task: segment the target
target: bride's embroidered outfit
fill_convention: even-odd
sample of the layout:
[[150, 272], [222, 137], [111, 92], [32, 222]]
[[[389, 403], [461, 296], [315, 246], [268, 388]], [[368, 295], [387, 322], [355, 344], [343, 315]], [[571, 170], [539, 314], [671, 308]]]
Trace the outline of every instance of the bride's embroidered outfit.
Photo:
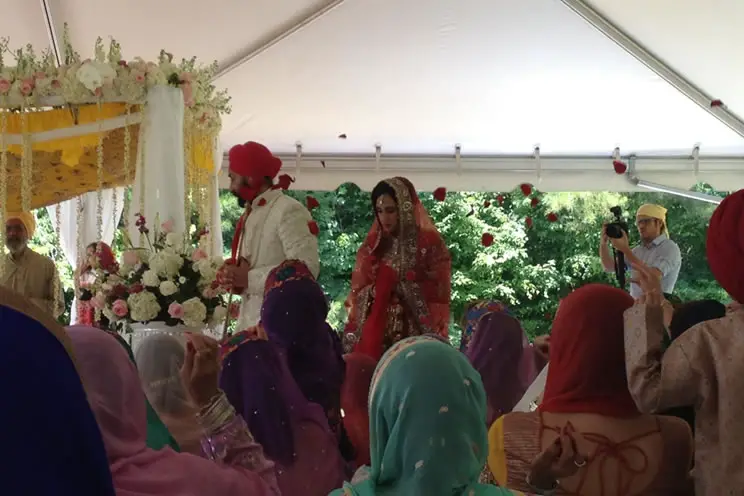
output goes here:
[[406, 178], [395, 177], [384, 181], [394, 190], [398, 211], [398, 229], [396, 235], [389, 235], [382, 230], [379, 220], [375, 221], [357, 254], [356, 266], [352, 275], [351, 292], [347, 301], [349, 315], [344, 338], [345, 350], [361, 352], [378, 359], [391, 346], [405, 337], [433, 333], [448, 339], [450, 295], [451, 259], [445, 243], [419, 199], [413, 186]]

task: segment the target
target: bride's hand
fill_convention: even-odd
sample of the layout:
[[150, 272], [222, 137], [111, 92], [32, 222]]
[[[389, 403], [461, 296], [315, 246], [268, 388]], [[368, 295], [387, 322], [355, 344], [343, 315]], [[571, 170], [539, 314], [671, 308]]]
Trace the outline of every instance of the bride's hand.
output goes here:
[[200, 408], [205, 406], [219, 393], [218, 380], [220, 367], [218, 350], [219, 346], [217, 341], [206, 336], [195, 334], [187, 334], [187, 347], [183, 366], [180, 371], [181, 379], [184, 387], [188, 392], [195, 404]]

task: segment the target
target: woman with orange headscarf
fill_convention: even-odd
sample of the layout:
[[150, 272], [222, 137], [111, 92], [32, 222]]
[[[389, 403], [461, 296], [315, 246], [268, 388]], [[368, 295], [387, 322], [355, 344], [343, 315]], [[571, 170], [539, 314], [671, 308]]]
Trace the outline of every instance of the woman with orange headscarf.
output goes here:
[[373, 190], [371, 197], [375, 220], [364, 242], [358, 251], [356, 265], [352, 276], [351, 293], [348, 298], [349, 318], [345, 331], [345, 352], [357, 351], [378, 360], [391, 345], [410, 336], [434, 333], [446, 339], [448, 335], [449, 319], [451, 259], [445, 243], [419, 199], [415, 189], [407, 178], [396, 177], [380, 181]]
[[691, 494], [691, 486], [688, 476], [692, 453], [692, 441], [689, 429], [685, 422], [677, 418], [640, 414], [627, 388], [624, 354], [623, 329], [623, 313], [634, 304], [632, 297], [620, 289], [598, 284], [590, 284], [571, 293], [562, 301], [554, 321], [551, 334], [550, 361], [543, 401], [536, 412], [521, 413], [513, 412], [498, 419], [490, 428], [488, 465], [496, 482], [500, 485], [527, 492], [534, 492], [527, 477], [529, 466], [527, 462], [565, 431], [574, 432], [579, 452], [588, 453], [589, 457], [576, 474], [556, 482], [554, 489], [560, 489], [560, 494], [576, 496], [654, 496]]

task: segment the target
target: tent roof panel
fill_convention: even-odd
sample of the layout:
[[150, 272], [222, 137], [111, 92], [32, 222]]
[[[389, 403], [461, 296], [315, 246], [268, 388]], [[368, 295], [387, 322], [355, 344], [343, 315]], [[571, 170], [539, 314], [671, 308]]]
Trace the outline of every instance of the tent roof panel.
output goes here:
[[218, 81], [232, 90], [234, 114], [225, 119], [222, 138], [225, 146], [252, 139], [264, 142], [277, 152], [292, 152], [298, 140], [306, 152], [333, 153], [372, 153], [376, 142], [388, 153], [450, 153], [458, 142], [465, 153], [526, 153], [539, 143], [544, 153], [608, 153], [618, 145], [624, 153], [666, 150], [687, 151], [700, 142], [705, 153], [744, 151], [744, 141], [558, 2], [529, 0], [516, 3], [503, 0], [463, 0], [454, 4], [447, 2], [403, 2], [380, 0], [376, 2], [347, 2]]
[[[0, 19], [0, 38], [10, 38], [9, 48], [14, 51], [25, 46], [30, 43], [34, 48], [37, 54], [50, 47], [49, 39], [46, 28], [44, 14], [38, 1], [20, 0], [2, 0], [2, 15]], [[7, 53], [2, 55], [6, 65], [15, 65], [11, 56]]]

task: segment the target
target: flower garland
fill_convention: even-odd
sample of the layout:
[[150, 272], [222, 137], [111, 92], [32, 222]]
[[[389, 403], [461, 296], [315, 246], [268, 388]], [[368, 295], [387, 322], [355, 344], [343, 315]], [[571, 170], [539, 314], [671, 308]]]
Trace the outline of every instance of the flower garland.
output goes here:
[[[96, 164], [97, 170], [97, 215], [96, 219], [97, 235], [97, 242], [102, 241], [103, 237], [103, 181], [104, 139], [104, 135], [99, 123], [98, 138], [98, 142], [96, 150], [97, 156], [97, 160]], [[102, 106], [99, 103], [99, 114]]]
[[0, 255], [0, 271], [0, 277], [3, 277], [5, 273], [5, 255], [4, 257], [6, 231], [5, 226], [7, 198], [7, 184], [8, 162], [8, 152], [5, 140], [7, 125], [7, 111], [0, 110], [0, 227]]
[[28, 117], [26, 108], [21, 108], [22, 145], [21, 166], [21, 210], [25, 212], [30, 212], [31, 198], [31, 182], [33, 167], [33, 156], [31, 140], [31, 135], [28, 128]]
[[[68, 28], [65, 23], [63, 39], [63, 65], [57, 67], [51, 50], [46, 50], [38, 57], [31, 45], [11, 53], [8, 38], [0, 39], [0, 104], [2, 108], [18, 109], [24, 107], [25, 101], [36, 107], [74, 105], [102, 102], [125, 102], [131, 104], [145, 104], [148, 90], [154, 87], [168, 85], [180, 88], [183, 92], [186, 113], [200, 130], [212, 134], [217, 134], [221, 127], [221, 115], [231, 112], [229, 104], [230, 99], [225, 90], [217, 91], [211, 81], [218, 68], [216, 61], [208, 66], [197, 66], [196, 58], [182, 59], [180, 63], [174, 63], [172, 54], [162, 50], [157, 62], [147, 62], [139, 58], [129, 61], [122, 58], [121, 47], [117, 41], [112, 39], [106, 52], [102, 39], [98, 38], [95, 45], [95, 58], [83, 60], [70, 43]], [[5, 66], [1, 55], [5, 52], [13, 54], [16, 66]]]
[[[123, 166], [126, 179], [128, 184], [133, 183], [131, 168], [130, 150], [131, 144], [131, 134], [130, 127], [128, 124], [124, 129], [125, 134], [124, 139], [124, 162]], [[124, 227], [125, 231], [129, 229], [129, 224], [130, 200], [125, 193], [123, 200], [123, 211], [122, 215], [124, 219]], [[127, 121], [128, 121], [131, 114], [131, 106], [128, 105], [126, 109]], [[116, 210], [114, 214], [116, 216]]]

